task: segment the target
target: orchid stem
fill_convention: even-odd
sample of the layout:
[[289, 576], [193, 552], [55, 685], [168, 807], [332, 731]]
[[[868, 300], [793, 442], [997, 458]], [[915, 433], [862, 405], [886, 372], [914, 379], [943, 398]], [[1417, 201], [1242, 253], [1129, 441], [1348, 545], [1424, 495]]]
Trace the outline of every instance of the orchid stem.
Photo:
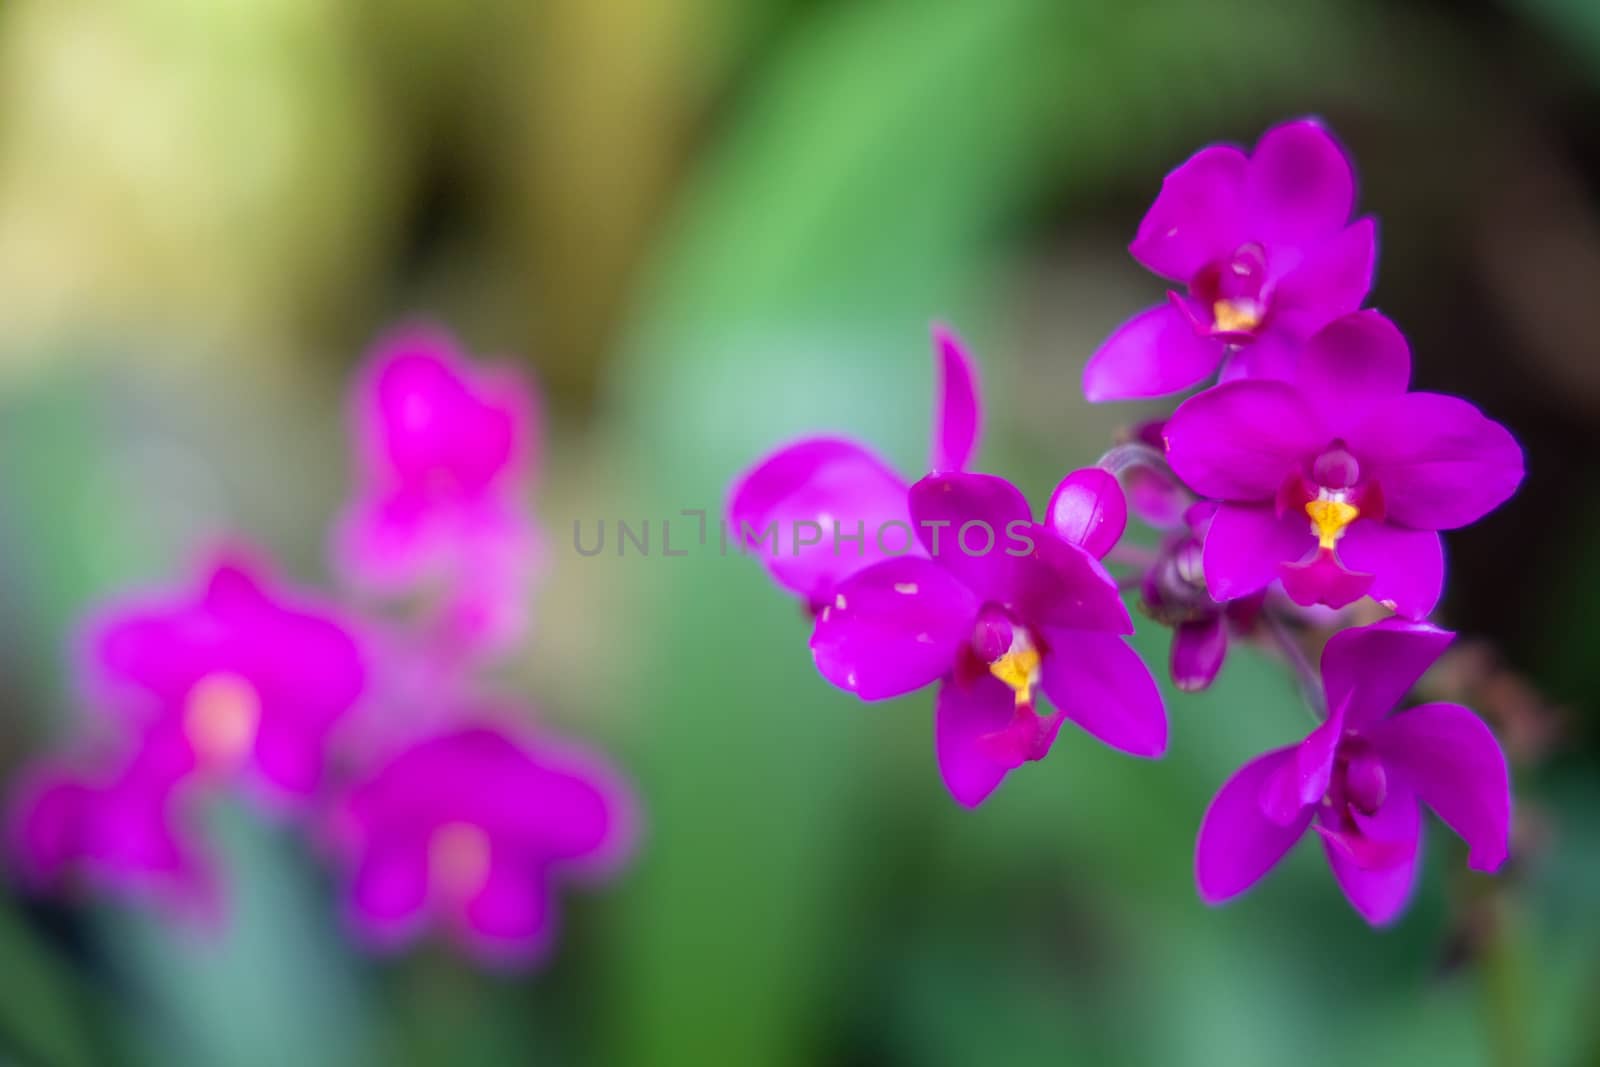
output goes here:
[[1129, 468], [1137, 466], [1145, 466], [1164, 472], [1170, 470], [1165, 456], [1155, 448], [1139, 442], [1129, 442], [1115, 446], [1103, 454], [1095, 465], [1106, 470], [1118, 478]]
[[1303, 698], [1316, 719], [1320, 722], [1327, 717], [1327, 707], [1320, 676], [1307, 657], [1296, 636], [1281, 616], [1268, 609], [1263, 612], [1264, 622], [1280, 652], [1296, 674]]
[[1518, 918], [1507, 893], [1492, 893], [1487, 900], [1489, 931], [1480, 963], [1480, 980], [1485, 1009], [1484, 1013], [1491, 1049], [1491, 1060], [1498, 1067], [1524, 1067], [1532, 1062], [1527, 1022], [1524, 965], [1518, 937]]

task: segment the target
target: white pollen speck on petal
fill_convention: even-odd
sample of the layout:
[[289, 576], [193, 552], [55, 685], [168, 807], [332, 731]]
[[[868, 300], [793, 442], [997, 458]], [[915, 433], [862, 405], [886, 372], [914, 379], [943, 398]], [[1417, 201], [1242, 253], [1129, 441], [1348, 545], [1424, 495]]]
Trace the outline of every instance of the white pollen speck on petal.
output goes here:
[[903, 595], [914, 595], [918, 593], [919, 588], [916, 582], [900, 582], [893, 585], [894, 591]]
[[829, 620], [832, 610], [831, 606], [824, 606], [820, 614], [820, 620], [826, 622]]
[[846, 677], [846, 682], [848, 687], [854, 689], [858, 683], [858, 674], [854, 671], [850, 671]]
[[1178, 234], [1178, 227], [1175, 226], [1166, 231], [1165, 236], [1169, 238], [1174, 237]]
[[833, 605], [842, 611], [847, 609], [847, 604], [845, 596], [842, 594], [837, 594]]
[[915, 641], [919, 643], [932, 644], [933, 640], [931, 634], [926, 632], [920, 632], [915, 637]]

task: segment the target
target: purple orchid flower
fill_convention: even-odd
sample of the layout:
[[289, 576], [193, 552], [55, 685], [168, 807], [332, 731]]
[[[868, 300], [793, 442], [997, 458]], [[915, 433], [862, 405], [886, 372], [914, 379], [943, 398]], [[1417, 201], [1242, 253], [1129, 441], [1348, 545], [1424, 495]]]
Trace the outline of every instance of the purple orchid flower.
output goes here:
[[354, 707], [365, 686], [365, 667], [356, 639], [332, 612], [297, 595], [272, 590], [255, 568], [234, 558], [211, 567], [196, 590], [166, 594], [119, 605], [90, 627], [86, 669], [98, 703], [126, 719], [153, 757], [187, 772], [239, 778], [264, 788], [264, 798], [277, 803], [301, 803], [317, 791], [323, 779], [325, 747], [333, 730]]
[[352, 418], [357, 431], [358, 495], [336, 526], [334, 557], [342, 573], [359, 585], [382, 595], [409, 594], [424, 589], [443, 588], [446, 620], [455, 635], [471, 646], [503, 647], [518, 638], [526, 627], [526, 589], [539, 554], [538, 537], [519, 497], [528, 485], [538, 429], [537, 405], [532, 388], [509, 367], [471, 368], [447, 333], [427, 326], [404, 327], [380, 340], [354, 392]]
[[1455, 635], [1428, 625], [1392, 619], [1367, 627], [1342, 631], [1328, 642], [1321, 663], [1329, 717], [1300, 744], [1270, 752], [1248, 763], [1223, 785], [1204, 816], [1197, 840], [1195, 866], [1199, 894], [1210, 904], [1220, 904], [1244, 892], [1266, 874], [1311, 827], [1321, 836], [1332, 874], [1356, 910], [1374, 926], [1392, 922], [1407, 905], [1417, 877], [1421, 827], [1419, 801], [1426, 804], [1469, 845], [1468, 867], [1485, 873], [1497, 870], [1508, 856], [1511, 800], [1506, 758], [1489, 728], [1467, 708], [1447, 703], [1426, 704], [1395, 715], [1388, 714], [1447, 647]]
[[[1027, 503], [1011, 483], [988, 474], [932, 474], [909, 489], [908, 508], [926, 556], [904, 556], [875, 563], [840, 582], [818, 616], [811, 646], [818, 668], [828, 681], [868, 701], [898, 696], [937, 682], [936, 749], [941, 775], [955, 801], [970, 808], [979, 805], [1014, 768], [1047, 755], [1064, 719], [1070, 719], [1106, 744], [1134, 755], [1157, 758], [1166, 750], [1167, 723], [1158, 690], [1147, 668], [1122, 638], [1134, 629], [1114, 582], [1089, 550], [1032, 521]], [[1084, 521], [1066, 523], [1100, 549], [1110, 546], [1092, 514]], [[1035, 706], [1039, 690], [1060, 710], [1043, 717]]]
[[1187, 285], [1187, 294], [1169, 293], [1169, 302], [1141, 313], [1120, 327], [1097, 351], [1084, 370], [1084, 391], [1091, 402], [1159, 396], [1204, 383], [1224, 364], [1224, 377], [1281, 377], [1291, 373], [1303, 340], [1327, 323], [1360, 307], [1371, 285], [1376, 253], [1376, 225], [1370, 217], [1350, 223], [1355, 193], [1353, 167], [1340, 147], [1317, 120], [1304, 119], [1269, 128], [1249, 156], [1233, 146], [1215, 145], [1201, 150], [1168, 175], [1129, 248], [1134, 258], [1156, 274]]
[[179, 917], [190, 919], [214, 917], [218, 902], [214, 874], [183, 827], [186, 769], [157, 748], [141, 747], [114, 760], [52, 760], [24, 770], [13, 793], [8, 826], [10, 850], [23, 883], [37, 893], [75, 883], [94, 891], [152, 901]]
[[[771, 536], [770, 546], [761, 558], [774, 579], [783, 587], [805, 598], [814, 611], [832, 600], [834, 587], [854, 572], [895, 555], [920, 551], [911, 530], [907, 501], [909, 482], [865, 446], [841, 438], [810, 437], [772, 452], [735, 481], [728, 506], [729, 521], [741, 545], [756, 550]], [[976, 449], [981, 421], [974, 371], [962, 343], [951, 330], [935, 325], [933, 335], [941, 375], [930, 461], [932, 471], [962, 471]], [[846, 538], [853, 547], [848, 551], [839, 550]]]
[[1252, 594], [1279, 578], [1296, 604], [1341, 607], [1369, 594], [1407, 618], [1425, 618], [1437, 603], [1444, 578], [1439, 532], [1472, 523], [1511, 497], [1523, 477], [1523, 455], [1511, 433], [1464, 400], [1435, 394], [1407, 392], [1412, 359], [1404, 339], [1394, 324], [1373, 310], [1343, 317], [1310, 338], [1295, 381], [1239, 381], [1222, 384], [1182, 403], [1165, 427], [1169, 461], [1176, 474], [1199, 495], [1221, 501], [1205, 538], [1203, 560], [1206, 583], [1214, 599], [1228, 600]]
[[373, 947], [393, 949], [418, 936], [432, 918], [478, 959], [499, 966], [525, 966], [537, 961], [549, 950], [556, 929], [552, 889], [559, 875], [597, 879], [614, 871], [630, 854], [635, 834], [632, 797], [615, 773], [597, 757], [564, 743], [524, 741], [495, 726], [468, 723], [405, 747], [350, 790], [339, 806], [332, 827], [332, 842], [351, 875], [347, 907], [354, 927]]

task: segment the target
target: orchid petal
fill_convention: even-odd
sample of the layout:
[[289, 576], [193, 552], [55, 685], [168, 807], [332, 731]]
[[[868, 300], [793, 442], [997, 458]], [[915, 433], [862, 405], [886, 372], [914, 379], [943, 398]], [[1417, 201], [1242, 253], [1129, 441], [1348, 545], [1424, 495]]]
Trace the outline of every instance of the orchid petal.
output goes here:
[[1242, 202], [1249, 164], [1241, 151], [1233, 146], [1213, 145], [1199, 151], [1167, 175], [1158, 196], [1142, 220], [1129, 250], [1134, 258], [1155, 273], [1175, 281], [1186, 282], [1210, 262], [1228, 254], [1244, 239]]
[[[1363, 850], [1324, 835], [1324, 851], [1337, 883], [1357, 912], [1373, 926], [1383, 926], [1393, 922], [1405, 908], [1415, 888], [1420, 856], [1420, 812], [1414, 796], [1404, 791], [1392, 792], [1376, 815], [1359, 819], [1361, 835], [1378, 846]], [[1365, 864], [1382, 861], [1388, 865], [1372, 867]]]
[[[859, 444], [837, 439], [811, 438], [771, 453], [735, 482], [728, 509], [729, 522], [741, 547], [757, 552], [777, 583], [814, 602], [827, 600], [833, 587], [850, 575], [890, 555], [915, 551], [904, 481], [881, 460]], [[904, 534], [889, 532], [898, 524]]]
[[1217, 510], [1207, 531], [1203, 549], [1202, 563], [1208, 590], [1213, 599], [1222, 602], [1249, 595], [1262, 589], [1279, 576], [1280, 564], [1300, 559], [1315, 543], [1306, 518], [1292, 514], [1278, 516], [1272, 504], [1223, 504]]
[[1329, 707], [1344, 707], [1348, 729], [1359, 730], [1383, 717], [1404, 698], [1453, 640], [1454, 634], [1427, 623], [1414, 623], [1391, 618], [1365, 627], [1341, 630], [1329, 640], [1322, 654], [1321, 671]]
[[1008, 552], [1015, 532], [1031, 524], [1029, 505], [1018, 489], [1005, 479], [986, 474], [957, 472], [931, 475], [913, 485], [909, 494], [909, 506], [918, 537], [930, 557], [987, 601], [1004, 601], [1012, 585], [1011, 574], [1016, 565], [1016, 557]]
[[1489, 727], [1468, 709], [1455, 704], [1438, 703], [1419, 706], [1375, 725], [1369, 735], [1382, 760], [1469, 845], [1469, 867], [1491, 873], [1500, 867], [1508, 856], [1511, 816], [1510, 780], [1505, 755]]
[[524, 966], [541, 957], [552, 943], [556, 927], [554, 909], [547, 874], [524, 859], [497, 858], [491, 860], [482, 888], [464, 906], [462, 917], [464, 924], [463, 934], [470, 950], [490, 964]]
[[953, 331], [937, 325], [932, 333], [939, 358], [940, 387], [930, 465], [932, 471], [964, 470], [975, 450], [981, 427], [981, 407], [977, 393], [975, 370], [963, 344]]
[[1470, 524], [1505, 502], [1516, 490], [1524, 475], [1523, 452], [1507, 428], [1485, 417], [1476, 407], [1459, 398], [1427, 393], [1412, 393], [1379, 402], [1347, 437], [1348, 446], [1382, 488], [1388, 521], [1423, 530], [1447, 530]]
[[1123, 635], [1133, 633], [1133, 623], [1115, 581], [1098, 560], [1083, 548], [1065, 541], [1049, 528], [1035, 523], [1029, 527], [1016, 529], [1006, 552], [1027, 552], [1012, 559], [1013, 566], [1008, 573], [1010, 584], [1000, 602], [1010, 605], [1025, 624], [1036, 627], [1090, 630]]
[[1380, 521], [1358, 521], [1348, 528], [1339, 543], [1339, 554], [1350, 569], [1371, 574], [1374, 578], [1367, 594], [1409, 619], [1424, 619], [1434, 610], [1442, 591], [1444, 578], [1444, 561], [1441, 537], [1432, 531], [1406, 529]]
[[1410, 379], [1411, 355], [1405, 339], [1393, 322], [1376, 311], [1369, 310], [1347, 315], [1330, 323], [1310, 338], [1300, 361], [1298, 383], [1304, 395], [1316, 405], [1325, 425], [1336, 433], [1358, 425], [1377, 403], [1405, 394]]
[[931, 561], [915, 557], [881, 562], [839, 584], [834, 600], [821, 610], [810, 645], [819, 670], [827, 680], [865, 700], [880, 700], [917, 690], [951, 671], [959, 649], [969, 641], [982, 603], [966, 585]]
[[1153, 397], [1179, 392], [1198, 385], [1215, 374], [1226, 350], [1222, 342], [1197, 332], [1192, 322], [1169, 302], [1136, 314], [1115, 331], [1089, 359], [1083, 374], [1084, 397], [1092, 403]]
[[1274, 126], [1263, 135], [1250, 157], [1246, 181], [1246, 193], [1257, 235], [1268, 244], [1301, 247], [1330, 237], [1345, 226], [1351, 215], [1355, 192], [1354, 175], [1346, 154], [1317, 120], [1305, 119]]
[[[935, 714], [935, 746], [940, 773], [950, 795], [960, 804], [969, 808], [977, 807], [995, 790], [1007, 774], [1018, 765], [986, 740], [1004, 732], [1017, 714], [1013, 691], [994, 677], [986, 674], [970, 680], [946, 679], [939, 688]], [[1046, 749], [1054, 733], [1044, 740]]]
[[1196, 842], [1195, 870], [1198, 893], [1208, 904], [1220, 904], [1248, 890], [1273, 868], [1304, 834], [1315, 810], [1307, 807], [1289, 825], [1280, 825], [1267, 818], [1260, 801], [1264, 785], [1294, 759], [1294, 748], [1271, 751], [1247, 763], [1222, 786], [1205, 813]]
[[1169, 460], [1176, 474], [1198, 495], [1226, 501], [1244, 502], [1272, 500], [1286, 479], [1329, 443], [1330, 437], [1319, 416], [1299, 389], [1282, 381], [1250, 380], [1226, 383], [1192, 397], [1180, 405], [1165, 426]]
[[1139, 757], [1158, 758], [1166, 752], [1169, 725], [1158, 688], [1145, 663], [1121, 636], [1082, 630], [1048, 630], [1043, 633], [1047, 648], [1042, 667], [1042, 688], [1052, 704], [1085, 731], [1108, 746]]
[[1376, 221], [1363, 217], [1327, 241], [1306, 251], [1305, 258], [1277, 282], [1273, 292], [1273, 321], [1304, 338], [1341, 316], [1359, 309], [1371, 288], [1377, 257]]

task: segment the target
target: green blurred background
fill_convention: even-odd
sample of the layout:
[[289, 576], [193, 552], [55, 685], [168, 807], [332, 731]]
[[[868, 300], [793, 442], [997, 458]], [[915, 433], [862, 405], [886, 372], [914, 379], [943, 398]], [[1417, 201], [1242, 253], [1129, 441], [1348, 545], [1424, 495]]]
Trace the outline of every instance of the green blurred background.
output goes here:
[[[523, 357], [547, 386], [550, 426], [538, 503], [553, 546], [533, 641], [504, 673], [552, 722], [608, 746], [638, 779], [647, 811], [645, 851], [610, 891], [574, 900], [554, 966], [517, 981], [483, 976], [436, 948], [384, 963], [357, 956], [337, 927], [330, 880], [291, 831], [244, 811], [218, 811], [210, 835], [229, 863], [234, 919], [221, 939], [179, 933], [127, 908], [0, 899], [0, 1062], [49, 1065], [590, 1064], [623, 1065], [1600, 1064], [1600, 803], [1596, 735], [1600, 384], [1600, 12], [1593, 0], [1201, 2], [1026, 0], [5, 0], [0, 9], [0, 746], [4, 768], [69, 736], [80, 718], [65, 660], [74, 618], [110, 591], [178, 573], [197, 547], [242, 530], [304, 581], [325, 581], [324, 529], [347, 484], [341, 391], [365, 344], [391, 319], [422, 313], [451, 323], [475, 352]], [[1382, 217], [1383, 255], [1375, 299], [1413, 338], [1419, 387], [1469, 395], [1524, 438], [1531, 478], [1511, 506], [1449, 542], [1454, 567], [1443, 620], [1482, 640], [1446, 678], [1496, 722], [1518, 766], [1517, 862], [1497, 881], [1466, 875], [1463, 848], [1433, 823], [1420, 897], [1398, 928], [1374, 934], [1348, 909], [1310, 846], [1243, 902], [1217, 912], [1198, 902], [1189, 875], [1193, 835], [1208, 797], [1237, 763], [1305, 731], [1291, 678], [1263, 656], [1239, 652], [1212, 693], [1173, 697], [1170, 756], [1140, 764], [1072, 734], [974, 814], [948, 801], [932, 766], [929, 698], [863, 707], [815, 677], [800, 613], [739, 557], [579, 557], [571, 525], [720, 508], [731, 475], [780, 439], [814, 428], [859, 433], [911, 471], [922, 461], [932, 389], [928, 320], [954, 322], [981, 360], [989, 424], [982, 466], [1013, 475], [1037, 502], [1141, 410], [1086, 408], [1076, 386], [1084, 359], [1116, 323], [1160, 294], [1124, 250], [1163, 173], [1208, 140], [1251, 141], [1274, 120], [1322, 114], [1357, 157], [1364, 209]], [[1160, 663], [1166, 636], [1147, 626], [1138, 641]]]

